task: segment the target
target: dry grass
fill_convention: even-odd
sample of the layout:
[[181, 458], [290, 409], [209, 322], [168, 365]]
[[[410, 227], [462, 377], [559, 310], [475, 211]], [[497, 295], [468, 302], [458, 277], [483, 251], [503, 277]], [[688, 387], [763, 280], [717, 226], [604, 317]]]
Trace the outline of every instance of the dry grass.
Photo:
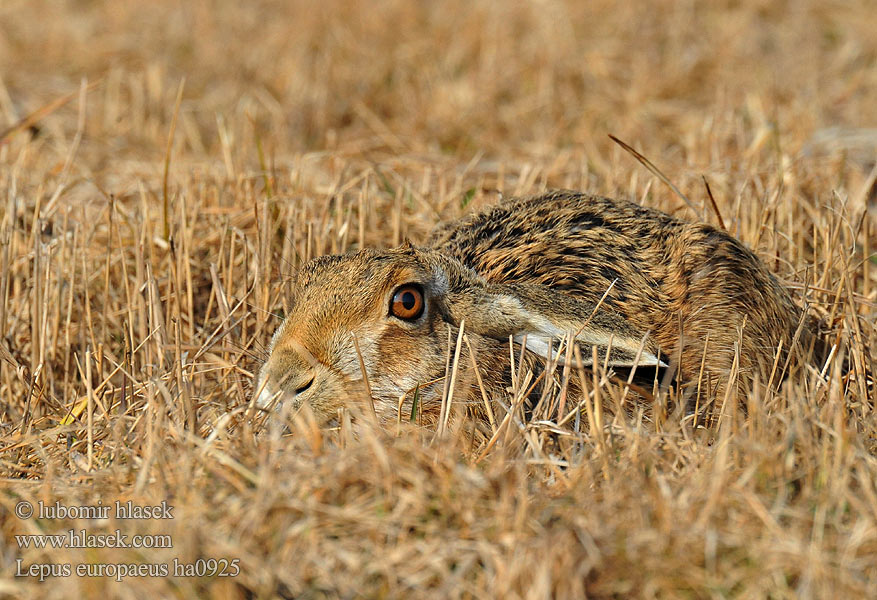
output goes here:
[[[867, 2], [658, 2], [631, 8], [608, 3], [378, 2], [253, 2], [10, 2], [0, 3], [0, 128], [15, 125], [0, 142], [0, 570], [0, 594], [18, 597], [502, 597], [877, 597], [877, 426], [868, 379], [874, 346], [874, 221], [877, 106], [877, 14]], [[257, 429], [246, 415], [252, 376], [284, 305], [284, 284], [302, 261], [319, 254], [420, 239], [435, 223], [505, 194], [532, 192], [563, 186], [636, 199], [684, 217], [722, 223], [757, 252], [830, 327], [852, 369], [845, 378], [838, 357], [823, 370], [805, 369], [779, 391], [746, 398], [747, 416], [730, 408], [721, 425], [697, 430], [677, 419], [603, 418], [594, 399], [613, 392], [600, 383], [576, 417], [556, 424], [549, 410], [524, 423], [517, 413], [489, 450], [458, 420], [442, 440], [416, 428], [317, 430], [304, 415], [292, 424], [293, 434]], [[62, 577], [40, 582], [16, 576], [17, 558], [29, 563], [168, 563], [213, 557], [240, 558], [236, 578]], [[21, 499], [49, 504], [171, 503], [173, 521], [19, 520], [11, 511]], [[173, 549], [21, 550], [13, 535], [71, 530], [171, 534]], [[608, 138], [610, 132], [642, 151], [693, 201], [695, 212]]]

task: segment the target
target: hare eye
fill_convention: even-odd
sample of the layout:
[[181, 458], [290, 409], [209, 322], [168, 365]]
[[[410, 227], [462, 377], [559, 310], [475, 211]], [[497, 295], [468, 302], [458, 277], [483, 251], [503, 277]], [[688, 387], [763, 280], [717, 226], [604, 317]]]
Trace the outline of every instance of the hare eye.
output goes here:
[[391, 302], [390, 311], [393, 316], [405, 320], [413, 320], [419, 318], [423, 312], [424, 308], [424, 301], [422, 289], [418, 286], [414, 284], [407, 284], [398, 288], [394, 293]]

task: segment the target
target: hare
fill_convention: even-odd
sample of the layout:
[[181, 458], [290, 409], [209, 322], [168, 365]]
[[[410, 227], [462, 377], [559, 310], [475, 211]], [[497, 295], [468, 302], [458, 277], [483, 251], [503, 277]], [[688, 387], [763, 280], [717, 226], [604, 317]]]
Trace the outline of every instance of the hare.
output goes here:
[[[467, 340], [461, 347], [453, 398], [480, 404], [483, 398], [505, 397], [510, 381], [510, 339], [531, 366], [570, 355], [556, 352], [560, 340], [571, 331], [580, 345], [582, 362], [590, 365], [593, 345], [599, 349], [599, 360], [614, 368], [673, 364], [683, 383], [698, 381], [700, 390], [727, 390], [732, 369], [734, 385], [745, 393], [755, 377], [768, 382], [778, 360], [780, 370], [803, 316], [786, 289], [751, 251], [731, 236], [707, 224], [687, 222], [631, 202], [568, 191], [556, 191], [539, 196], [512, 199], [437, 228], [423, 247], [407, 243], [389, 250], [364, 249], [351, 254], [319, 257], [301, 267], [294, 285], [292, 310], [274, 335], [258, 379], [256, 405], [265, 410], [290, 401], [295, 408], [306, 402], [316, 415], [330, 421], [341, 407], [364, 397], [363, 375], [367, 378], [377, 416], [385, 422], [409, 414], [415, 394], [423, 412], [436, 413], [446, 390], [447, 359], [456, 347], [458, 328], [462, 326]], [[468, 354], [474, 352], [479, 372], [475, 373]]]

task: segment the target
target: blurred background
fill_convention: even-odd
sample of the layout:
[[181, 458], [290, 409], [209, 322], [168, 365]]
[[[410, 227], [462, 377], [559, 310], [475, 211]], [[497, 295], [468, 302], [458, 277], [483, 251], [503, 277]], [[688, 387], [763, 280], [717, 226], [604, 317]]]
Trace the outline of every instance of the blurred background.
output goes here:
[[[176, 160], [228, 161], [237, 169], [258, 167], [252, 127], [258, 125], [276, 161], [301, 151], [340, 151], [378, 158], [382, 154], [526, 161], [588, 161], [595, 173], [614, 182], [611, 157], [620, 150], [606, 137], [612, 132], [670, 170], [677, 185], [703, 174], [727, 175], [744, 169], [758, 151], [793, 157], [851, 147], [859, 160], [873, 162], [875, 138], [848, 130], [877, 126], [877, 15], [872, 2], [735, 0], [710, 2], [664, 0], [642, 3], [535, 1], [514, 4], [484, 0], [438, 2], [325, 0], [321, 2], [252, 1], [130, 2], [5, 0], [0, 8], [0, 123], [9, 124], [77, 88], [83, 78], [101, 84], [88, 97], [88, 115], [77, 168], [92, 171], [100, 182], [106, 164], [149, 159], [162, 152], [180, 80], [185, 79]], [[75, 101], [40, 124], [52, 143], [40, 148], [64, 158], [63, 142], [76, 132]], [[222, 157], [223, 134], [229, 147]]]

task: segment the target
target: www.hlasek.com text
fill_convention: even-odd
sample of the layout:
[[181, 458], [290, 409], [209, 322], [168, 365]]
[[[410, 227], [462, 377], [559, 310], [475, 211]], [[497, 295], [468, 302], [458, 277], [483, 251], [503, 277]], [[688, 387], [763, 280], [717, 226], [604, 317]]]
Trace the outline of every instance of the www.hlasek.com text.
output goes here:
[[90, 533], [84, 528], [79, 530], [71, 529], [65, 533], [55, 534], [19, 534], [14, 536], [19, 549], [42, 548], [60, 549], [95, 548], [158, 548], [162, 549], [173, 548], [172, 536], [165, 534], [158, 534], [132, 535], [124, 534], [118, 529], [110, 533]]

